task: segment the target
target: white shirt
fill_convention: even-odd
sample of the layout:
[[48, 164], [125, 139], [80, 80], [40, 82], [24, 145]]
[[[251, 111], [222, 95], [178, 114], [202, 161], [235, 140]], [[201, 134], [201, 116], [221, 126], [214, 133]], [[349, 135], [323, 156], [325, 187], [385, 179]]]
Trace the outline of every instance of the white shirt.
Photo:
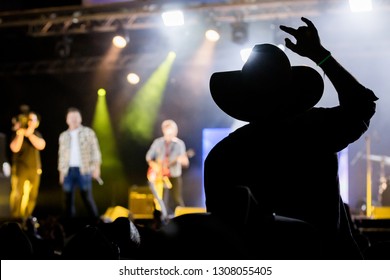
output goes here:
[[81, 165], [81, 158], [79, 146], [79, 136], [78, 138], [79, 129], [75, 129], [75, 130], [70, 131], [71, 138], [70, 149], [70, 153], [69, 166], [72, 167], [80, 167]]

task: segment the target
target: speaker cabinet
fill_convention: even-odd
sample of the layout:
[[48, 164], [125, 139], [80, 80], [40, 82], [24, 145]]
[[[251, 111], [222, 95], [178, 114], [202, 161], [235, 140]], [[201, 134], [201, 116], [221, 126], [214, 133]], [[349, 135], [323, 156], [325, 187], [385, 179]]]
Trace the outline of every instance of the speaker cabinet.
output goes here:
[[130, 211], [127, 209], [121, 206], [116, 206], [112, 207], [109, 207], [106, 211], [102, 216], [102, 218], [106, 221], [114, 222], [117, 218], [122, 217], [129, 218], [131, 215]]
[[131, 187], [129, 190], [129, 207], [131, 214], [134, 219], [153, 219], [153, 213], [155, 208], [154, 203], [154, 197], [150, 190], [148, 186], [144, 187]]
[[390, 207], [373, 207], [372, 212], [372, 218], [377, 219], [390, 219]]
[[195, 213], [206, 213], [206, 208], [200, 207], [185, 207], [177, 206], [175, 209], [174, 216], [176, 217], [184, 214]]

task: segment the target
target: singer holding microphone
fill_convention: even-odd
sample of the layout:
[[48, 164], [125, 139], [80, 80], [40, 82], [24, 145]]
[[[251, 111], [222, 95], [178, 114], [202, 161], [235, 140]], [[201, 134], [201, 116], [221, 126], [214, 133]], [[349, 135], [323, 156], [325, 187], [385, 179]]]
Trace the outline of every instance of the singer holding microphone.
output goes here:
[[65, 213], [67, 217], [76, 217], [75, 195], [75, 191], [78, 186], [82, 200], [88, 211], [89, 215], [93, 218], [98, 218], [99, 216], [97, 207], [93, 197], [92, 188], [92, 179], [96, 179], [99, 184], [103, 184], [100, 174], [100, 168], [102, 160], [99, 143], [95, 132], [89, 127], [82, 125], [82, 119], [81, 112], [76, 108], [72, 107], [67, 110], [66, 121], [68, 129], [62, 132], [59, 137], [58, 166], [60, 185], [61, 183], [65, 196]]

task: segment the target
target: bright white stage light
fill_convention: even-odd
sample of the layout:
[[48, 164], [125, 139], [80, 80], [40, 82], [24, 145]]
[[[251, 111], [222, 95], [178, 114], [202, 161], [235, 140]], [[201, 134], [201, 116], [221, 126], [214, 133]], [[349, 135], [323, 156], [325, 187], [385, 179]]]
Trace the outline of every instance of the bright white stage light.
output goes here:
[[371, 11], [372, 9], [372, 1], [370, 0], [349, 0], [349, 2], [350, 8], [352, 12], [364, 12]]
[[180, 26], [184, 24], [184, 16], [182, 11], [178, 10], [174, 10], [174, 11], [165, 12], [161, 14], [165, 26]]

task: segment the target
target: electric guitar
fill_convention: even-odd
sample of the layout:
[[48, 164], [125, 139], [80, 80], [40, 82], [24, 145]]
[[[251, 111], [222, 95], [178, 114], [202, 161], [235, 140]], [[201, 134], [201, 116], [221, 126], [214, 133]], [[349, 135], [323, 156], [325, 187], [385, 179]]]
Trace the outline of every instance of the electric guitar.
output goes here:
[[[169, 167], [170, 166], [176, 163], [177, 159], [172, 162], [165, 161], [159, 160], [157, 163], [152, 166], [149, 166], [147, 172], [147, 177], [148, 181], [151, 181], [155, 183], [163, 183], [168, 180], [170, 174]], [[196, 155], [193, 149], [186, 150], [186, 154], [188, 158], [191, 158]], [[170, 188], [172, 187], [170, 183], [169, 184], [165, 184], [165, 188], [171, 189]]]
[[[154, 200], [156, 209], [157, 210], [161, 211], [163, 218], [168, 216], [166, 207], [163, 201], [163, 193], [164, 189], [171, 189], [172, 185], [169, 179], [169, 166], [175, 163], [176, 161], [168, 163], [166, 160], [165, 162], [160, 160], [155, 164], [149, 167], [147, 171], [147, 177], [151, 191], [154, 196]], [[195, 154], [194, 150], [190, 149], [186, 151], [187, 158], [192, 158]]]

